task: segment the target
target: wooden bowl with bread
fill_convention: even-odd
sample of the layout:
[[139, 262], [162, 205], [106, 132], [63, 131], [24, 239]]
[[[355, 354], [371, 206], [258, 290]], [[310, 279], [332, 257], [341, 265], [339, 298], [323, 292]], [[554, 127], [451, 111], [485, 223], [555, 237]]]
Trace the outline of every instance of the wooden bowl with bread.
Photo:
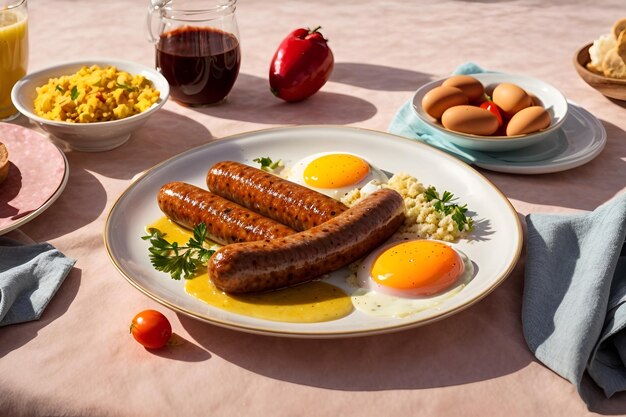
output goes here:
[[586, 45], [577, 52], [574, 57], [574, 66], [580, 77], [589, 85], [608, 97], [619, 100], [626, 100], [626, 18], [621, 18], [614, 23], [610, 33], [601, 36], [592, 43]]
[[626, 101], [626, 79], [621, 79], [608, 77], [592, 71], [587, 68], [587, 66], [591, 61], [589, 50], [593, 43], [589, 43], [579, 50], [576, 53], [574, 57], [574, 66], [578, 74], [586, 83], [606, 96], [614, 99]]

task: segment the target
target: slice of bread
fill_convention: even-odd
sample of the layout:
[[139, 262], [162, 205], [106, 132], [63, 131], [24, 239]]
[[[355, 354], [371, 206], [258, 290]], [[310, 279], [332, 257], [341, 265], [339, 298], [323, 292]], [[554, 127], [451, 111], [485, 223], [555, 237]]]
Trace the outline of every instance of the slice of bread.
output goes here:
[[604, 58], [602, 66], [604, 74], [607, 77], [615, 78], [620, 79], [626, 79], [626, 65], [618, 54], [617, 47], [615, 47], [608, 52]]
[[9, 162], [9, 156], [8, 151], [5, 145], [0, 141], [0, 185], [7, 178], [9, 170], [10, 163]]
[[619, 36], [617, 40], [617, 53], [626, 64], [626, 29], [624, 29]]
[[612, 28], [612, 32], [614, 36], [615, 39], [617, 40], [622, 31], [626, 30], [626, 18], [623, 18], [615, 22]]

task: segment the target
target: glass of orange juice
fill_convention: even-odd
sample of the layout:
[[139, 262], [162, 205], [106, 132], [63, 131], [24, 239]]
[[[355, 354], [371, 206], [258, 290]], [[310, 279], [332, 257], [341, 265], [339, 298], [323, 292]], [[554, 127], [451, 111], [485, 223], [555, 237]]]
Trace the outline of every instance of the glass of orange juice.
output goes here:
[[26, 74], [28, 61], [28, 23], [27, 4], [26, 0], [0, 0], [0, 121], [5, 121], [13, 119], [19, 115], [11, 100], [11, 90], [16, 82]]

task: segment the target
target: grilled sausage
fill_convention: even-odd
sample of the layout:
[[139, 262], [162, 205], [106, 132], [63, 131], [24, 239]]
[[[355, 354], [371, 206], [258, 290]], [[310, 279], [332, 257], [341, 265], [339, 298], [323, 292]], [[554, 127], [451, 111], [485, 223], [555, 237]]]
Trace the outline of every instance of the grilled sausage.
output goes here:
[[157, 197], [159, 207], [165, 215], [181, 226], [192, 229], [200, 223], [205, 223], [209, 239], [221, 244], [225, 244], [277, 238], [296, 233], [296, 231], [282, 224], [251, 211], [237, 204], [195, 186], [181, 182], [174, 182], [163, 185]]
[[360, 258], [385, 241], [400, 227], [404, 220], [404, 201], [400, 194], [393, 190], [385, 189], [375, 192], [347, 211], [320, 225], [299, 233], [278, 239], [228, 245], [218, 250], [208, 261], [208, 275], [219, 290], [231, 293], [243, 293], [269, 290], [296, 284], [310, 280], [349, 264]]
[[344, 204], [320, 193], [289, 181], [285, 180], [265, 171], [236, 162], [224, 161], [216, 164], [208, 171], [206, 182], [210, 191], [225, 198], [282, 223], [298, 231], [305, 230], [323, 223], [348, 209]]

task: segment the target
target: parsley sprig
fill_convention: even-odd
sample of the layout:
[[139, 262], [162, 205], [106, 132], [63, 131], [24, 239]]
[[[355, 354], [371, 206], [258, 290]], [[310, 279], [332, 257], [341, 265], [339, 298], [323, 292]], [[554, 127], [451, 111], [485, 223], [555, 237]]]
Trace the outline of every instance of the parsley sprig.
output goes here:
[[433, 207], [438, 211], [446, 215], [451, 215], [452, 219], [457, 225], [459, 231], [463, 230], [466, 223], [470, 232], [473, 227], [473, 220], [466, 216], [467, 209], [467, 205], [465, 204], [461, 206], [453, 202], [456, 200], [453, 194], [446, 190], [441, 197], [434, 186], [430, 186], [425, 192], [425, 197], [428, 202], [434, 201]]
[[275, 162], [274, 163], [270, 157], [261, 157], [253, 160], [253, 162], [257, 162], [261, 165], [261, 169], [265, 171], [270, 172], [274, 170], [279, 166], [282, 161], [281, 159], [280, 159]]
[[158, 229], [154, 228], [150, 228], [146, 231], [150, 234], [141, 237], [144, 240], [149, 240], [151, 245], [149, 249], [150, 255], [150, 261], [156, 270], [168, 273], [174, 280], [189, 279], [196, 275], [199, 267], [204, 267], [209, 259], [215, 251], [205, 248], [203, 244], [205, 240], [207, 232], [205, 223], [201, 223], [193, 229], [193, 237], [189, 239], [186, 245], [179, 246], [177, 242], [170, 243], [164, 238], [165, 234]]

